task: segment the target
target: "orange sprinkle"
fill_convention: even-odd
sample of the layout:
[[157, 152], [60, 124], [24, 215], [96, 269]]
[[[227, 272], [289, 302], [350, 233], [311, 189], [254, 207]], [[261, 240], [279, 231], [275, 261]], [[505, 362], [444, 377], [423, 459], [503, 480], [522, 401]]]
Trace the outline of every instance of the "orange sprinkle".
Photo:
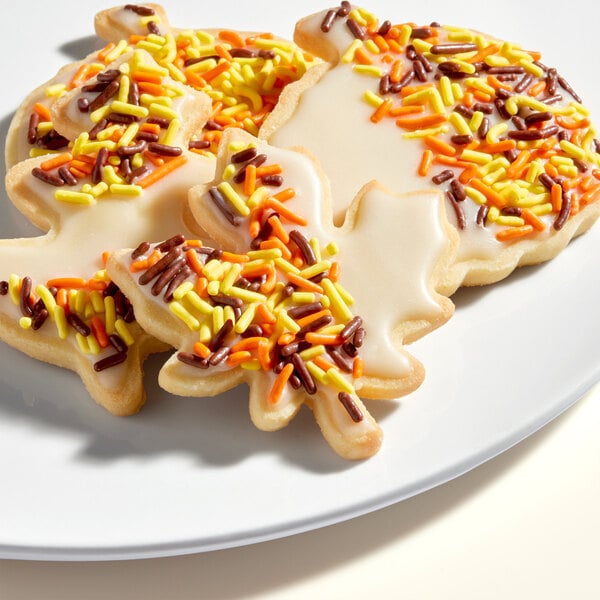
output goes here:
[[323, 293], [323, 289], [319, 285], [291, 272], [287, 274], [288, 281], [292, 284], [302, 288], [319, 294]]
[[546, 81], [544, 80], [540, 80], [527, 91], [528, 95], [534, 97], [539, 95], [540, 94], [545, 90], [546, 86]]
[[587, 190], [579, 199], [581, 207], [585, 206], [596, 200], [598, 195], [600, 192], [600, 183], [592, 187]]
[[462, 104], [468, 107], [471, 107], [474, 103], [475, 100], [472, 92], [464, 92], [462, 100]]
[[534, 231], [534, 227], [531, 225], [525, 225], [518, 227], [510, 227], [499, 231], [496, 235], [496, 239], [501, 242], [513, 240], [521, 238], [526, 236], [530, 234]]
[[106, 330], [103, 321], [97, 316], [93, 316], [90, 322], [90, 328], [100, 347], [103, 348], [107, 348], [110, 344]]
[[507, 177], [514, 179], [518, 178], [523, 170], [527, 167], [532, 153], [528, 150], [522, 150], [514, 161], [509, 166], [506, 171]]
[[276, 404], [280, 400], [286, 385], [293, 372], [294, 368], [293, 363], [287, 363], [277, 376], [269, 394], [268, 400], [270, 404]]
[[288, 344], [293, 342], [295, 340], [295, 336], [293, 333], [287, 332], [282, 334], [281, 334], [277, 340], [277, 344], [281, 346], [284, 346]]
[[561, 184], [555, 183], [551, 187], [551, 191], [550, 195], [551, 197], [552, 208], [554, 212], [560, 212], [562, 205], [562, 194], [563, 192]]
[[396, 83], [400, 81], [402, 76], [403, 68], [403, 63], [399, 60], [395, 60], [391, 67], [390, 74], [390, 80], [392, 83]]
[[556, 120], [557, 124], [562, 127], [570, 130], [582, 128], [589, 127], [591, 123], [589, 118], [584, 118], [577, 120], [571, 117], [566, 117], [561, 115], [557, 115]]
[[322, 344], [325, 345], [338, 345], [344, 342], [340, 335], [332, 334], [325, 334], [314, 332], [308, 332], [305, 337], [305, 339], [308, 343], [316, 345]]
[[549, 175], [553, 178], [555, 178], [559, 175], [558, 170], [556, 166], [549, 162], [544, 163], [544, 169], [548, 175]]
[[203, 265], [199, 257], [199, 254], [193, 249], [188, 249], [185, 254], [186, 262], [193, 272], [197, 274], [197, 275], [201, 275], [203, 267]]
[[[198, 74], [188, 69], [185, 69], [184, 72], [186, 79], [187, 83], [188, 83], [193, 87], [197, 89], [204, 88], [208, 83]], [[221, 110], [220, 108], [217, 110]]]
[[273, 195], [272, 198], [281, 202], [284, 202], [291, 199], [295, 197], [295, 190], [292, 188], [287, 188]]
[[215, 49], [215, 53], [220, 57], [229, 61], [233, 61], [233, 57], [232, 56], [229, 52], [224, 46], [220, 44], [216, 44], [214, 48]]
[[231, 352], [236, 352], [244, 350], [251, 350], [256, 349], [261, 341], [267, 341], [267, 338], [260, 336], [253, 336], [251, 337], [243, 338], [231, 346]]
[[46, 122], [51, 121], [51, 116], [50, 112], [48, 108], [42, 104], [38, 102], [36, 102], [33, 107], [33, 111], [39, 116], [41, 121], [45, 121]]
[[111, 42], [109, 42], [105, 47], [98, 52], [97, 56], [100, 61], [104, 62], [105, 60], [107, 55], [115, 48], [115, 44]]
[[72, 156], [70, 152], [66, 152], [57, 155], [45, 161], [40, 164], [40, 168], [45, 171], [48, 171], [61, 166], [67, 163], [72, 160]]
[[455, 156], [456, 152], [456, 148], [453, 146], [434, 136], [426, 136], [422, 139], [427, 147], [436, 152], [449, 156]]
[[227, 251], [222, 251], [222, 260], [225, 261], [235, 263], [244, 263], [250, 260], [248, 256], [244, 254], [239, 254]]
[[283, 259], [288, 261], [292, 258], [292, 254], [288, 247], [277, 237], [272, 237], [266, 240], [265, 240], [260, 243], [260, 249], [272, 249], [276, 248], [281, 250]]
[[104, 266], [106, 265], [111, 254], [111, 251], [103, 251], [101, 257], [102, 263]]
[[479, 149], [480, 151], [485, 152], [492, 154], [496, 153], [500, 153], [514, 149], [517, 145], [516, 141], [511, 139], [507, 139], [501, 141], [480, 146]]
[[104, 281], [96, 279], [89, 279], [86, 287], [91, 290], [104, 291], [107, 287], [107, 283]]
[[334, 283], [338, 281], [340, 272], [340, 266], [338, 261], [331, 262], [331, 266], [329, 270], [329, 279]]
[[388, 46], [389, 44], [389, 49], [393, 52], [397, 54], [401, 54], [403, 50], [401, 45], [394, 39], [387, 38]]
[[272, 228], [272, 234], [279, 238], [286, 245], [290, 240], [288, 232], [284, 229], [277, 215], [272, 215], [268, 218], [268, 222]]
[[163, 96], [165, 91], [162, 84], [153, 83], [144, 81], [139, 81], [138, 85], [140, 93], [144, 93], [149, 94], [153, 96]]
[[531, 225], [535, 230], [540, 231], [544, 231], [545, 225], [543, 221], [534, 213], [528, 208], [523, 208], [520, 214], [527, 224]]
[[328, 309], [324, 309], [311, 314], [296, 320], [296, 322], [301, 328], [319, 319], [324, 316], [330, 316], [332, 312]]
[[305, 226], [309, 223], [305, 218], [288, 209], [283, 203], [275, 199], [275, 196], [267, 199], [264, 203], [265, 208], [271, 208], [280, 214], [280, 216], [291, 222], [300, 225]]
[[204, 298], [208, 296], [208, 291], [207, 293], [208, 285], [208, 281], [206, 277], [198, 277], [194, 286], [194, 290], [199, 296]]
[[411, 85], [404, 86], [401, 90], [400, 94], [403, 98], [414, 93], [418, 92], [434, 87], [434, 83], [426, 83], [419, 85], [415, 85], [409, 86]]
[[487, 79], [487, 83], [495, 89], [502, 89], [511, 90], [512, 86], [501, 81], [495, 76], [493, 75], [488, 75]]
[[213, 68], [207, 71], [202, 74], [202, 78], [208, 83], [221, 74], [225, 72], [230, 68], [232, 63], [226, 60], [222, 60]]
[[237, 32], [230, 30], [223, 30], [218, 33], [218, 38], [223, 41], [229, 43], [236, 48], [240, 48], [244, 46], [245, 42], [243, 38]]
[[203, 343], [198, 341], [194, 343], [193, 348], [193, 352], [197, 355], [204, 359], [208, 358], [211, 354], [211, 350]]
[[490, 203], [499, 208], [505, 207], [506, 203], [505, 199], [501, 195], [478, 178], [473, 178], [470, 182], [471, 186], [482, 193]]
[[462, 184], [466, 184], [473, 178], [477, 176], [478, 172], [478, 167], [472, 165], [464, 169], [459, 176], [459, 180]]
[[160, 75], [146, 71], [140, 71], [138, 70], [131, 74], [131, 79], [139, 84], [142, 83], [150, 83], [158, 85], [162, 85], [162, 78]]
[[242, 267], [241, 276], [246, 277], [254, 278], [263, 275], [267, 275], [271, 274], [274, 270], [273, 264], [266, 263], [264, 264], [260, 264], [249, 266], [245, 265]]
[[70, 164], [70, 168], [76, 169], [78, 171], [87, 175], [89, 175], [92, 173], [94, 166], [85, 161], [78, 158], [72, 160]]
[[244, 194], [249, 197], [255, 190], [256, 184], [256, 166], [252, 164], [248, 164], [245, 171], [245, 176], [243, 188]]
[[61, 306], [66, 311], [68, 311], [68, 293], [66, 288], [59, 288], [56, 295], [56, 300], [57, 304]]
[[67, 86], [69, 90], [73, 89], [79, 86], [84, 81], [87, 79], [86, 75], [89, 70], [90, 64], [85, 63], [80, 65]]
[[420, 117], [401, 117], [396, 120], [396, 124], [397, 126], [410, 131], [436, 126], [447, 121], [447, 118], [445, 114], [439, 114], [431, 114]]
[[441, 164], [455, 167], [460, 168], [470, 168], [475, 165], [471, 162], [457, 159], [457, 158], [440, 154], [439, 154], [434, 157], [434, 162]]
[[380, 104], [370, 117], [371, 122], [375, 123], [379, 123], [389, 112], [394, 102], [389, 98], [387, 98]]
[[490, 102], [494, 99], [491, 95], [480, 90], [475, 90], [473, 93], [473, 97], [479, 101], [481, 102], [488, 103]]
[[270, 175], [277, 175], [283, 172], [282, 168], [280, 164], [274, 164], [261, 167], [256, 167], [256, 177], [259, 178]]
[[[265, 337], [263, 340], [259, 341], [257, 349], [258, 358], [262, 369], [268, 372], [273, 366], [273, 361], [271, 357], [270, 350], [270, 345], [267, 339]], [[271, 335], [272, 331], [268, 331], [274, 326], [265, 324], [261, 326], [267, 335]]]
[[165, 164], [165, 160], [160, 156], [154, 154], [148, 151], [143, 152], [143, 156], [147, 158], [153, 165], [157, 167], [161, 167]]
[[429, 149], [425, 149], [422, 154], [421, 160], [419, 164], [418, 170], [418, 174], [423, 177], [427, 176], [431, 167], [433, 160], [433, 152]]
[[259, 303], [256, 309], [256, 316], [258, 321], [262, 323], [272, 324], [276, 323], [277, 319], [270, 309], [263, 303]]
[[363, 360], [360, 356], [356, 356], [353, 362], [352, 375], [354, 379], [358, 379], [362, 377], [363, 373], [363, 366], [364, 368]]
[[400, 116], [404, 115], [413, 114], [423, 113], [425, 110], [425, 106], [420, 104], [413, 105], [399, 106], [390, 109], [389, 114], [391, 116]]
[[145, 177], [136, 183], [142, 188], [146, 188], [155, 183], [184, 164], [185, 164], [187, 160], [186, 156], [183, 154], [172, 159], [160, 166]]
[[332, 368], [339, 371], [337, 366], [331, 362], [325, 359], [323, 355], [319, 355], [312, 359], [315, 364], [320, 368], [325, 371], [327, 371]]
[[150, 123], [144, 122], [146, 123], [141, 124], [139, 128], [141, 132], [142, 131], [153, 133], [157, 135], [159, 135], [161, 131], [160, 125], [154, 123]]
[[354, 55], [354, 61], [359, 64], [364, 65], [372, 65], [373, 61], [367, 52], [361, 46], [355, 50]]
[[88, 283], [86, 279], [75, 277], [60, 277], [51, 279], [46, 282], [46, 287], [50, 288], [51, 287], [73, 289], [81, 289], [86, 287]]
[[252, 357], [251, 353], [247, 351], [238, 351], [240, 352], [230, 353], [226, 360], [227, 366], [231, 368], [235, 367], [251, 359]]

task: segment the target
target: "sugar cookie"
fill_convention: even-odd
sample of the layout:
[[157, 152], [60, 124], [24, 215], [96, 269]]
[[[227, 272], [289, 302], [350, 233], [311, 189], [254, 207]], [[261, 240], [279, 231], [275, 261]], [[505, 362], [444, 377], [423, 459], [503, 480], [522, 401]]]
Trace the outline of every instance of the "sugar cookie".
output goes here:
[[283, 100], [260, 133], [271, 143], [283, 147], [300, 145], [309, 149], [320, 161], [331, 182], [337, 223], [360, 186], [375, 178], [394, 191], [408, 191], [436, 185], [446, 194], [449, 215], [460, 233], [461, 242], [456, 264], [448, 271], [444, 288], [450, 293], [458, 284], [475, 285], [499, 281], [519, 265], [538, 263], [554, 257], [575, 236], [588, 229], [600, 213], [599, 144], [586, 107], [561, 73], [542, 63], [540, 53], [463, 28], [432, 24], [425, 26], [380, 20], [364, 9], [342, 2], [339, 6], [305, 18], [296, 25], [295, 42], [328, 62], [315, 68], [305, 79], [287, 89]]
[[[367, 185], [352, 204], [343, 228], [333, 227], [326, 181], [308, 155], [272, 147], [244, 132], [231, 129], [222, 139], [215, 180], [209, 185], [195, 187], [190, 194], [190, 207], [201, 228], [225, 250], [204, 249], [201, 242], [180, 239], [180, 245], [160, 243], [115, 253], [108, 262], [108, 273], [134, 304], [139, 321], [148, 332], [179, 349], [160, 371], [159, 382], [166, 390], [181, 395], [204, 396], [217, 394], [246, 381], [250, 386], [250, 414], [260, 429], [273, 430], [288, 424], [304, 402], [311, 407], [327, 441], [344, 458], [370, 457], [380, 447], [381, 431], [358, 398], [391, 398], [413, 391], [423, 380], [423, 366], [401, 347], [445, 322], [453, 312], [452, 302], [438, 293], [438, 283], [450, 262], [459, 239], [444, 217], [442, 195], [435, 190], [395, 196], [375, 183]], [[187, 264], [194, 273], [170, 286], [168, 271], [178, 263]]]

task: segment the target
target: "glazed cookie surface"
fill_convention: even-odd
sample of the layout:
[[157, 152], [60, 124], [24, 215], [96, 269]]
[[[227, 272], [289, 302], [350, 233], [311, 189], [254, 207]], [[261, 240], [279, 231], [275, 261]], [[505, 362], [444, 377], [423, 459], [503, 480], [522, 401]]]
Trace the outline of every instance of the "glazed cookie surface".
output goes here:
[[[375, 184], [366, 185], [351, 206], [344, 227], [333, 227], [326, 181], [311, 159], [302, 153], [271, 147], [246, 133], [232, 130], [222, 139], [215, 180], [207, 186], [198, 186], [190, 192], [190, 210], [208, 237], [214, 239], [223, 251], [203, 247], [202, 242], [181, 238], [176, 247], [162, 242], [116, 253], [108, 262], [109, 273], [135, 305], [138, 318], [146, 330], [179, 349], [160, 371], [159, 382], [166, 390], [180, 395], [213, 396], [246, 381], [250, 386], [250, 414], [260, 429], [273, 430], [288, 424], [304, 402], [310, 406], [328, 443], [344, 458], [364, 458], [378, 451], [382, 433], [359, 398], [393, 398], [416, 389], [423, 379], [423, 366], [402, 347], [444, 323], [453, 313], [453, 303], [438, 293], [439, 281], [452, 258], [458, 239], [444, 217], [442, 195], [433, 191], [396, 196]], [[194, 273], [166, 297], [153, 286], [176, 261], [189, 264]]]
[[[600, 189], [598, 144], [587, 108], [562, 74], [542, 62], [540, 53], [468, 29], [431, 23], [425, 26], [380, 20], [364, 9], [345, 3], [306, 18], [297, 23], [295, 41], [328, 63], [317, 67], [301, 82], [285, 90], [286, 98], [261, 131], [272, 144], [284, 147], [299, 145], [308, 148], [319, 159], [331, 182], [336, 219], [339, 223], [354, 194], [365, 182], [375, 178], [396, 192], [439, 186], [445, 195], [449, 214], [461, 237], [457, 261], [447, 274], [445, 289], [450, 292], [459, 285], [489, 284], [502, 279], [520, 265], [538, 263], [554, 257], [575, 236], [588, 229], [600, 213], [600, 205], [596, 200]], [[350, 148], [354, 163], [349, 165]]]

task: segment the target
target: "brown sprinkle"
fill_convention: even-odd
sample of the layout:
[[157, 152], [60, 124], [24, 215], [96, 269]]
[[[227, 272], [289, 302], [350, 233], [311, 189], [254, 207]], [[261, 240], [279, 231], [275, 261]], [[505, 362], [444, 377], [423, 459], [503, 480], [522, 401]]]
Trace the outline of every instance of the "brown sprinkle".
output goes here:
[[127, 356], [127, 352], [116, 352], [94, 363], [93, 367], [96, 372], [100, 372], [108, 368], [110, 368], [122, 363], [126, 360]]
[[341, 392], [337, 395], [339, 400], [346, 410], [350, 416], [352, 420], [357, 423], [362, 421], [364, 417], [361, 411], [354, 400], [351, 395], [346, 392]]

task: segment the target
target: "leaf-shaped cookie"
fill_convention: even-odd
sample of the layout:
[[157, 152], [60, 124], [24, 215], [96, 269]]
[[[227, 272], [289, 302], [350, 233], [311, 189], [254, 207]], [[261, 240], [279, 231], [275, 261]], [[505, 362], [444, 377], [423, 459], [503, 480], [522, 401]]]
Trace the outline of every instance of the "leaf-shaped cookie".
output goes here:
[[[142, 327], [180, 350], [162, 368], [158, 382], [170, 392], [195, 396], [214, 395], [246, 381], [250, 387], [250, 412], [255, 425], [270, 431], [286, 425], [304, 402], [311, 407], [326, 439], [339, 454], [347, 458], [363, 458], [376, 452], [382, 435], [358, 397], [390, 398], [412, 391], [422, 382], [423, 368], [402, 346], [445, 322], [453, 312], [453, 304], [437, 292], [438, 283], [451, 260], [458, 239], [444, 217], [442, 196], [434, 191], [395, 196], [375, 183], [367, 185], [352, 204], [343, 228], [333, 226], [326, 181], [312, 160], [302, 153], [271, 147], [242, 132], [230, 131], [223, 138], [213, 185], [196, 187], [190, 194], [190, 207], [201, 228], [224, 249], [221, 253], [190, 240], [160, 252], [161, 244], [146, 246], [144, 253], [122, 250], [109, 259], [108, 272], [133, 302]], [[183, 261], [195, 272], [166, 298], [151, 285], [176, 261]], [[145, 270], [137, 276], [140, 263]]]
[[[120, 290], [109, 280], [104, 269], [103, 252], [129, 244], [141, 237], [166, 237], [174, 230], [194, 235], [188, 225], [194, 222], [186, 216], [187, 191], [191, 186], [212, 179], [215, 160], [186, 150], [190, 132], [207, 119], [210, 111], [210, 99], [171, 79], [145, 52], [136, 49], [89, 81], [96, 91], [75, 90], [59, 100], [54, 109], [56, 125], [68, 129], [76, 122], [83, 132], [61, 153], [24, 160], [9, 170], [5, 184], [13, 203], [35, 224], [48, 233], [40, 238], [0, 240], [0, 338], [36, 358], [77, 371], [95, 400], [115, 414], [135, 413], [144, 402], [141, 363], [148, 353], [165, 347], [137, 326], [131, 306]], [[144, 105], [127, 94], [130, 83], [143, 74], [156, 78], [156, 95], [147, 95]], [[80, 112], [82, 98], [92, 106], [92, 111]], [[117, 82], [111, 94], [105, 92], [113, 82]], [[170, 98], [168, 108], [158, 98]]]
[[367, 10], [346, 3], [305, 18], [296, 25], [295, 42], [329, 63], [312, 71], [308, 77], [286, 90], [286, 99], [270, 117], [260, 134], [273, 144], [283, 146], [303, 145], [316, 155], [331, 181], [337, 222], [341, 220], [351, 198], [364, 183], [375, 178], [394, 191], [408, 191], [437, 185], [446, 195], [449, 214], [460, 233], [461, 241], [456, 264], [446, 274], [445, 289], [450, 292], [462, 283], [468, 285], [488, 284], [502, 279], [519, 265], [538, 263], [554, 257], [575, 236], [589, 228], [600, 214], [598, 168], [600, 157], [588, 110], [562, 74], [540, 62], [540, 53], [463, 28], [433, 24], [423, 26], [378, 19]]

